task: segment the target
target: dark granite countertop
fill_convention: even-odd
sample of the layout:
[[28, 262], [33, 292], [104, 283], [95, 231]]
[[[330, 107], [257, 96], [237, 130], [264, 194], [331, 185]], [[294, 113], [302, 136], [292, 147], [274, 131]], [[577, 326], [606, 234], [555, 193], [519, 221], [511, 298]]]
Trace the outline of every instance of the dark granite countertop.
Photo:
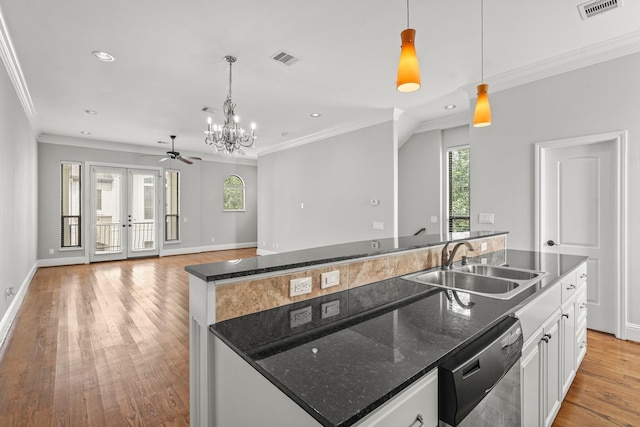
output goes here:
[[386, 254], [408, 250], [440, 245], [448, 240], [454, 240], [473, 239], [508, 234], [504, 232], [491, 232], [483, 231], [479, 232], [456, 233], [444, 238], [439, 234], [411, 236], [362, 241], [281, 253], [237, 260], [230, 262], [221, 262], [186, 266], [185, 271], [205, 281], [221, 280], [309, 266], [343, 261], [370, 256]]
[[[447, 297], [447, 293], [440, 289], [396, 278], [318, 298], [221, 322], [210, 326], [211, 331], [323, 425], [345, 427], [352, 425], [437, 366], [511, 313], [583, 261], [585, 257], [524, 251], [506, 250], [490, 254], [488, 263], [545, 271], [549, 274], [538, 284], [507, 301], [458, 292], [459, 300]], [[290, 312], [310, 306], [312, 310], [312, 321], [295, 327], [290, 324]], [[324, 303], [339, 301], [339, 314], [323, 319], [320, 313]]]

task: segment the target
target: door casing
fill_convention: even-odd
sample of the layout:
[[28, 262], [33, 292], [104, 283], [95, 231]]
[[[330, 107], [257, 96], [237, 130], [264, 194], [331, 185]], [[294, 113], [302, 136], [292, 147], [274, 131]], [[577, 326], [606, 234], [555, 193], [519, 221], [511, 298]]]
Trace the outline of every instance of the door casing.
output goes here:
[[627, 240], [626, 236], [627, 226], [627, 131], [615, 131], [606, 133], [535, 143], [535, 250], [540, 252], [544, 249], [541, 244], [542, 240], [543, 224], [542, 225], [544, 203], [543, 184], [545, 165], [545, 150], [592, 144], [607, 141], [613, 141], [615, 148], [615, 166], [616, 170], [615, 191], [616, 206], [614, 216], [617, 241], [616, 245], [619, 256], [615, 263], [615, 269], [618, 274], [618, 279], [615, 284], [617, 321], [616, 320], [615, 332], [616, 338], [627, 339], [627, 295], [628, 291], [627, 282]]

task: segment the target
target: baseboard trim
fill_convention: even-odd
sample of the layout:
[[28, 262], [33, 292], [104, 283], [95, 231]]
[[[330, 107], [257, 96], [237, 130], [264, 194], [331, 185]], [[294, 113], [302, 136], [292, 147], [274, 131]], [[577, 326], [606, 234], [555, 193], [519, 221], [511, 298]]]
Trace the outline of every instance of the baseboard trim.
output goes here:
[[269, 251], [264, 249], [257, 249], [257, 255], [261, 256], [268, 255], [277, 254], [278, 252]]
[[43, 259], [37, 260], [37, 267], [44, 267], [61, 266], [70, 265], [85, 264], [89, 262], [86, 257], [70, 257], [66, 258]]
[[625, 339], [628, 340], [633, 341], [640, 342], [640, 325], [627, 322], [626, 327], [626, 335]]
[[204, 246], [198, 247], [184, 248], [163, 250], [161, 256], [183, 255], [190, 254], [206, 252], [210, 252], [227, 250], [248, 248], [257, 247], [257, 242], [247, 242], [243, 243], [238, 243], [219, 245]]
[[0, 349], [3, 345], [8, 334], [10, 328], [25, 297], [28, 288], [38, 268], [38, 262], [36, 262], [26, 276], [19, 288], [19, 289], [4, 315], [0, 321]]

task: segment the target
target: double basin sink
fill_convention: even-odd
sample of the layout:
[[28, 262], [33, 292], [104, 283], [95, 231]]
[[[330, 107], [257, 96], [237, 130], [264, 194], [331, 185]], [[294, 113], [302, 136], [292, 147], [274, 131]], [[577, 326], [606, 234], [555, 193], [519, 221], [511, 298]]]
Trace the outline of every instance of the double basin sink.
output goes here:
[[493, 298], [507, 300], [537, 283], [548, 273], [544, 272], [510, 267], [482, 264], [469, 264], [465, 265], [454, 265], [451, 270], [436, 269], [414, 273], [402, 277], [405, 279], [454, 291], [467, 292]]

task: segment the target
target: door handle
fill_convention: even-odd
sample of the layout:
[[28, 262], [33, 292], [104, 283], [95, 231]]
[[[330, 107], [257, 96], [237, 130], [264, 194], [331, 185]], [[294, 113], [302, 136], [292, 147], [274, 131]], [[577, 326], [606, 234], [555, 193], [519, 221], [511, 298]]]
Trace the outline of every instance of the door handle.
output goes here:
[[549, 246], [560, 246], [559, 244], [552, 240], [549, 240], [545, 243]]

